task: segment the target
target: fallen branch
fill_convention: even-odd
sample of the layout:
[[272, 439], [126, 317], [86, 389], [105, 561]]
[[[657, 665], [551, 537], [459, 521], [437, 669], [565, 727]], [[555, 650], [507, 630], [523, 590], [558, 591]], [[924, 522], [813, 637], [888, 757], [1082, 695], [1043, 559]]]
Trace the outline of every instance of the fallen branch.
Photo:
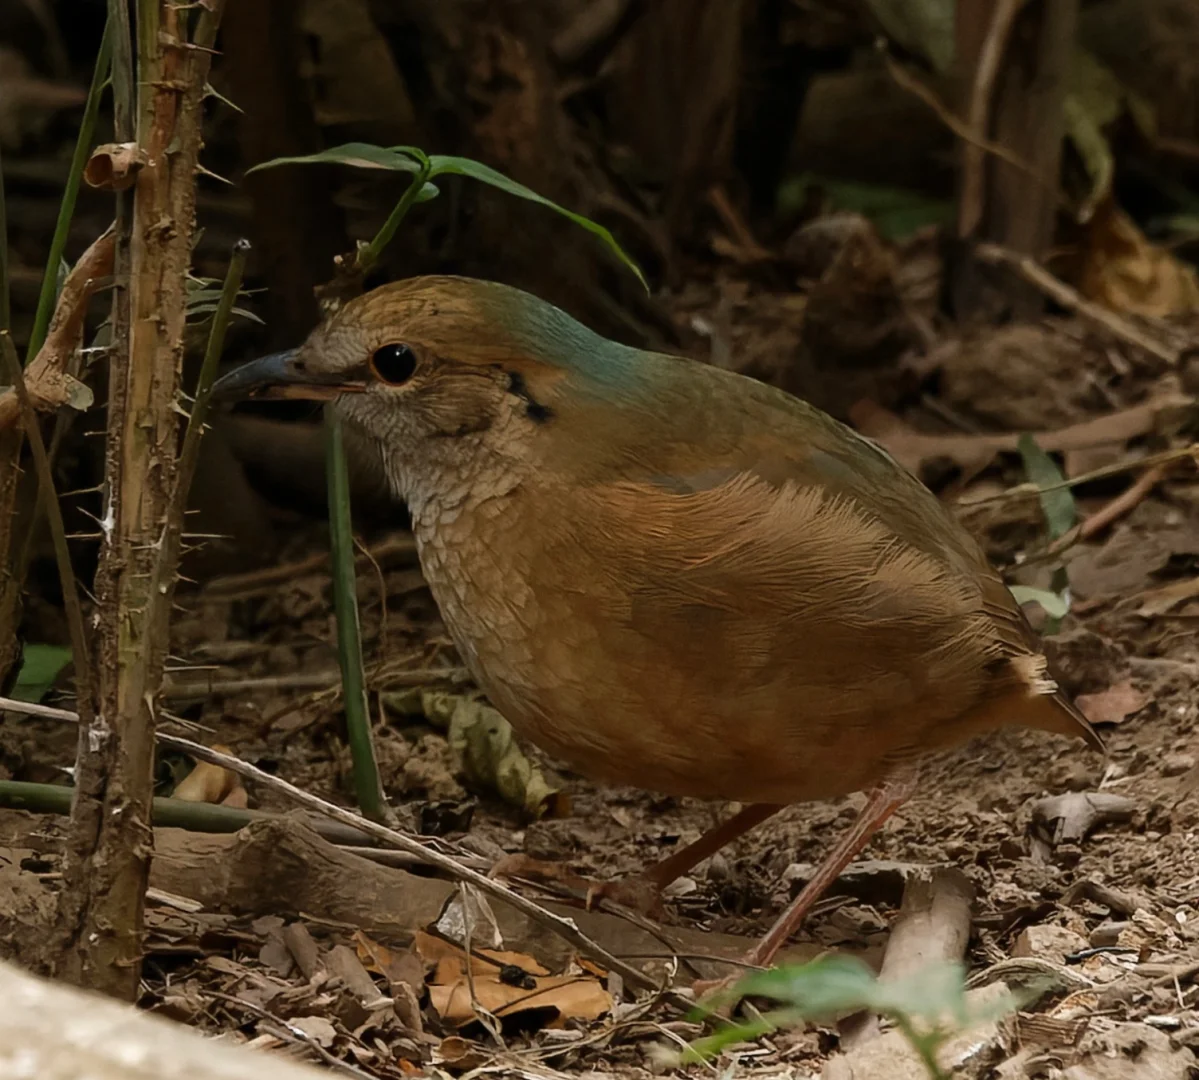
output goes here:
[[1135, 509], [1164, 478], [1168, 470], [1168, 465], [1160, 464], [1147, 470], [1126, 490], [1064, 534], [1047, 549], [1046, 557], [1055, 557], [1074, 545], [1092, 538]]
[[[256, 823], [235, 835], [183, 833], [172, 829], [157, 829], [150, 878], [153, 887], [202, 904], [206, 910], [236, 912], [246, 916], [289, 915], [356, 928], [380, 940], [404, 942], [438, 922], [447, 906], [460, 892], [456, 881], [420, 875], [368, 861], [315, 835], [306, 822], [287, 817]], [[610, 913], [582, 910], [551, 899], [544, 906], [555, 917], [578, 924], [580, 931], [610, 953], [635, 962], [643, 980], [650, 976], [665, 978], [678, 958], [677, 982], [684, 983], [696, 973], [715, 976], [737, 970], [750, 942], [743, 937], [685, 927], [645, 928]], [[506, 899], [491, 906], [506, 949], [531, 955], [554, 970], [564, 970], [574, 957], [577, 949], [544, 931], [544, 923], [511, 906]], [[787, 953], [791, 961], [810, 959], [815, 947], [799, 946]]]
[[[327, 551], [299, 561], [244, 573], [214, 578], [203, 587], [204, 597], [242, 596], [273, 589], [300, 576], [317, 571], [330, 572], [330, 557]], [[382, 563], [394, 558], [408, 562], [415, 560], [416, 554], [415, 540], [409, 535], [393, 536], [369, 548], [369, 555], [363, 555], [355, 562], [360, 570], [369, 566], [371, 558]]]
[[183, 1025], [154, 1016], [134, 1007], [33, 976], [0, 961], [0, 996], [6, 1005], [0, 1011], [0, 1043], [5, 1049], [1, 1076], [90, 1077], [99, 1080], [217, 1080], [251, 1076], [258, 1080], [327, 1080], [329, 1073], [275, 1055], [207, 1037]]
[[[963, 961], [970, 938], [973, 885], [957, 867], [918, 870], [907, 878], [901, 908], [889, 936], [879, 974], [880, 980], [901, 980], [934, 965]], [[862, 1045], [881, 1033], [876, 1016], [868, 1016], [852, 1030], [842, 1035], [842, 1046], [847, 1051]]]
[[1178, 365], [1180, 352], [1151, 337], [1129, 320], [1110, 310], [1085, 298], [1081, 294], [1040, 266], [1033, 258], [994, 244], [980, 244], [975, 250], [976, 256], [984, 262], [1012, 268], [1027, 282], [1040, 290], [1053, 301], [1098, 325], [1120, 340], [1159, 358], [1172, 367]]
[[[896, 415], [869, 399], [862, 399], [850, 407], [850, 419], [858, 430], [877, 441], [901, 464], [918, 475], [926, 462], [945, 457], [966, 470], [985, 468], [997, 454], [1017, 452], [1021, 433], [973, 434], [929, 434], [915, 430]], [[1163, 418], [1195, 408], [1194, 399], [1181, 395], [1169, 395], [1058, 429], [1031, 433], [1038, 445], [1047, 452], [1061, 452], [1124, 443], [1156, 430]], [[1067, 480], [1064, 486], [1074, 486], [1086, 480], [1193, 455], [1193, 449], [1185, 448], [1147, 459], [1097, 470], [1086, 477]], [[1009, 497], [1022, 491], [1034, 496], [1041, 490], [1031, 484], [1023, 484], [996, 495], [961, 501], [973, 504]]]
[[[322, 799], [231, 755], [220, 753], [193, 741], [158, 731], [154, 734], [160, 745], [229, 770], [328, 818], [346, 825], [411, 855], [423, 863], [434, 866], [455, 878], [470, 883], [481, 891], [511, 906], [559, 935], [581, 952], [600, 962], [623, 977], [630, 986], [645, 989], [657, 989], [656, 984], [637, 969], [612, 954], [581, 932], [573, 919], [557, 915], [478, 871], [465, 867], [452, 857], [431, 849], [417, 840]], [[0, 708], [77, 722], [77, 714], [42, 706], [31, 709], [21, 702], [0, 698]]]
[[[39, 411], [50, 411], [79, 400], [79, 383], [70, 374], [68, 368], [81, 340], [88, 302], [104, 280], [112, 274], [115, 245], [115, 226], [110, 226], [84, 253], [69, 273], [63, 286], [45, 342], [25, 371], [25, 386], [32, 406]], [[22, 409], [14, 386], [0, 392], [0, 431], [13, 427], [19, 420]]]

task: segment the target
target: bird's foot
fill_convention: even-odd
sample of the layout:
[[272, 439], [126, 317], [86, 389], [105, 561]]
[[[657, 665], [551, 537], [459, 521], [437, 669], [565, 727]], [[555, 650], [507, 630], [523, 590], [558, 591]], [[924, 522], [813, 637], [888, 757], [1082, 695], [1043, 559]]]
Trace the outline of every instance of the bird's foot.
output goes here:
[[616, 881], [593, 883], [587, 895], [587, 909], [597, 906], [598, 901], [607, 900], [646, 916], [658, 917], [663, 913], [662, 894], [661, 887], [654, 881], [642, 875], [633, 875]]
[[520, 878], [562, 888], [571, 895], [584, 901], [585, 907], [589, 910], [595, 907], [604, 899], [648, 916], [661, 914], [661, 888], [653, 881], [638, 874], [613, 882], [597, 882], [576, 873], [563, 864], [516, 853], [503, 857], [491, 867], [490, 876], [500, 878]]

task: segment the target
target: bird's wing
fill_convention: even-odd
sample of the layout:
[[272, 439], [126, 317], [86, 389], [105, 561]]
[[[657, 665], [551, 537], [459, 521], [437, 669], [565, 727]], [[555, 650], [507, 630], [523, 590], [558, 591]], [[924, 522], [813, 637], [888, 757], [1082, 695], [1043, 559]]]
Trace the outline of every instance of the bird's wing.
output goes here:
[[1053, 691], [1018, 603], [981, 556], [964, 571], [959, 558], [934, 555], [909, 543], [849, 493], [780, 477], [781, 469], [767, 471], [709, 471], [686, 478], [628, 480], [592, 487], [583, 521], [608, 523], [588, 539], [627, 594], [626, 618], [659, 673], [670, 669], [697, 693], [759, 702], [759, 714], [777, 716], [779, 725], [848, 726], [870, 734], [884, 752], [900, 753], [937, 741], [938, 728], [971, 712], [988, 696]]

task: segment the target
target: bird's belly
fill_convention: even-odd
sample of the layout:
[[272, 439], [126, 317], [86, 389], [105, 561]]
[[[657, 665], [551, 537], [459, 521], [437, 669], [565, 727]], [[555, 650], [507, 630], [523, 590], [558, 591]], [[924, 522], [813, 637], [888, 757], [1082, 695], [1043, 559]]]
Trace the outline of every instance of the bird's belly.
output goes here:
[[440, 528], [434, 542], [418, 533], [423, 568], [447, 627], [467, 667], [494, 704], [521, 735], [591, 779], [677, 795], [781, 803], [832, 797], [863, 789], [886, 772], [891, 745], [870, 739], [870, 731], [811, 711], [803, 667], [778, 670], [767, 680], [738, 681], [735, 657], [719, 666], [693, 664], [691, 656], [711, 631], [701, 625], [650, 643], [612, 615], [603, 594], [543, 564], [534, 570], [535, 555], [522, 556], [519, 544], [454, 545], [452, 529]]

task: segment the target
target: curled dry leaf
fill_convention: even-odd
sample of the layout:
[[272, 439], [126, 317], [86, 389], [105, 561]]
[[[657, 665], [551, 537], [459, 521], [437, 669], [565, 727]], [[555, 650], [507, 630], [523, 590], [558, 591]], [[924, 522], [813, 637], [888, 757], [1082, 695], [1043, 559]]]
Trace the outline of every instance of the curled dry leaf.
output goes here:
[[[187, 776], [176, 786], [173, 796], [177, 800], [225, 805], [243, 809], [248, 805], [247, 795], [238, 775], [218, 766], [199, 761]], [[232, 749], [222, 746], [214, 746], [213, 750], [232, 755]]]
[[568, 1019], [593, 1020], [611, 1011], [612, 1000], [603, 983], [591, 975], [552, 975], [531, 956], [513, 952], [477, 949], [469, 956], [455, 945], [425, 933], [417, 933], [415, 945], [418, 954], [435, 966], [429, 987], [431, 1005], [445, 1022], [461, 1027], [476, 1020], [475, 1004], [500, 1019], [531, 1013], [544, 1015], [544, 1027], [561, 1028]]
[[1190, 313], [1199, 310], [1199, 275], [1168, 251], [1151, 243], [1132, 220], [1109, 199], [1100, 206], [1088, 232], [1088, 245], [1080, 283], [1082, 294], [1116, 311], [1142, 316], [1157, 317]]
[[126, 190], [134, 184], [138, 172], [148, 161], [146, 154], [136, 143], [102, 144], [94, 150], [84, 169], [84, 179], [91, 187], [103, 190], [116, 191]]
[[476, 698], [439, 691], [421, 691], [419, 708], [430, 722], [446, 729], [449, 742], [458, 763], [458, 769], [469, 782], [497, 792], [506, 801], [521, 808], [534, 819], [546, 816], [562, 816], [569, 811], [566, 795], [548, 784], [539, 768], [530, 761], [517, 742], [511, 727], [498, 711]]
[[1126, 679], [1109, 687], [1105, 690], [1096, 693], [1079, 695], [1076, 699], [1076, 704], [1093, 724], [1118, 724], [1144, 707], [1149, 701], [1149, 696], [1134, 688], [1130, 680]]
[[1171, 582], [1163, 586], [1147, 591], [1141, 595], [1142, 602], [1137, 613], [1142, 616], [1149, 617], [1161, 616], [1189, 602], [1199, 600], [1199, 574], [1194, 577]]

